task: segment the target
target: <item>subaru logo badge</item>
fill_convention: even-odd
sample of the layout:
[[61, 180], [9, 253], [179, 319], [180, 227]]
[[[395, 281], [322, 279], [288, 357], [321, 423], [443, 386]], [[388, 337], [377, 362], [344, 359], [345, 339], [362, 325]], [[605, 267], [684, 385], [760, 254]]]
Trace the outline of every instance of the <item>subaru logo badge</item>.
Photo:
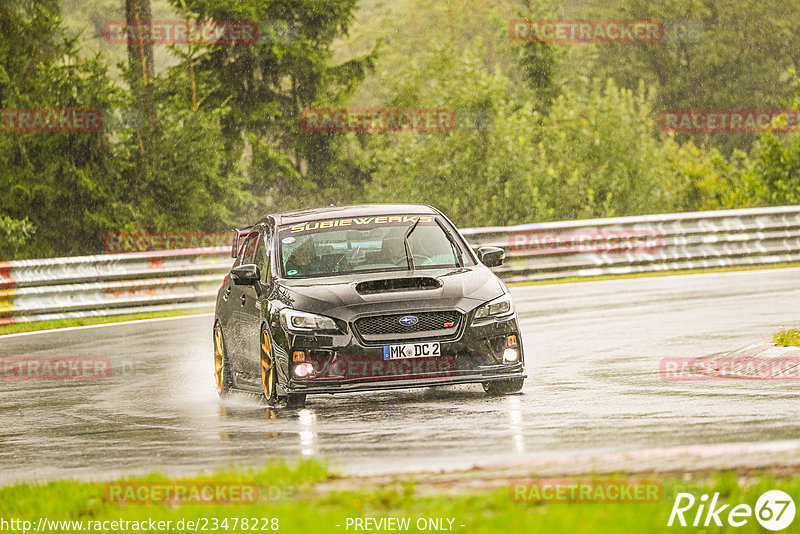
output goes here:
[[414, 325], [418, 323], [418, 318], [414, 316], [405, 316], [401, 318], [400, 317], [399, 322], [401, 325], [409, 327]]

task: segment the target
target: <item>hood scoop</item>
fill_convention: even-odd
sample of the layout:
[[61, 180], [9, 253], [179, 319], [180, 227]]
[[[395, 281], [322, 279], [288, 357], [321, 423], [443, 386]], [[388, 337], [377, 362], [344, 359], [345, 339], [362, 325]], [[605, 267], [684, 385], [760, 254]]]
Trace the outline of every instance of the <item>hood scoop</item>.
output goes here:
[[373, 280], [358, 283], [355, 287], [356, 292], [360, 294], [370, 294], [394, 292], [408, 291], [431, 290], [438, 289], [442, 287], [441, 281], [431, 277], [407, 277], [401, 278]]

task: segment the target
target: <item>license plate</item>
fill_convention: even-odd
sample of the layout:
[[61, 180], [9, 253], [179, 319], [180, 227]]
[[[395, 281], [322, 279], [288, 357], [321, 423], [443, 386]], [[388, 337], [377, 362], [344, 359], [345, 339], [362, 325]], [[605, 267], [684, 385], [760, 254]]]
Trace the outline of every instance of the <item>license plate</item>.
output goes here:
[[409, 358], [434, 357], [441, 355], [439, 342], [432, 342], [428, 343], [420, 343], [393, 345], [383, 345], [384, 360], [404, 359]]

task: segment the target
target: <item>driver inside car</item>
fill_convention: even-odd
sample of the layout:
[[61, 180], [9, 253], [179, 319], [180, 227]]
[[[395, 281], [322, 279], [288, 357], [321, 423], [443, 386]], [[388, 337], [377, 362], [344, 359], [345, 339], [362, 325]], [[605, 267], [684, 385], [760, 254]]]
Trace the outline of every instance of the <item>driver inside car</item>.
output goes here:
[[403, 239], [400, 237], [392, 238], [388, 237], [383, 240], [380, 255], [380, 263], [385, 263], [395, 265], [406, 265], [407, 261], [407, 256]]
[[294, 250], [286, 262], [285, 267], [286, 274], [291, 276], [296, 275], [301, 276], [315, 274], [318, 270], [318, 260], [314, 243], [312, 239], [307, 239]]

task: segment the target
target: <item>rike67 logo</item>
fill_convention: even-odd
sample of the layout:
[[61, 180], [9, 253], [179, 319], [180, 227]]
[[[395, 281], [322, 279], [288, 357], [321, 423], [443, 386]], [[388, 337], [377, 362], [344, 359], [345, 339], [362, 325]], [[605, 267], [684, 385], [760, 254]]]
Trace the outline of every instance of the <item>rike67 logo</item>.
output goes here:
[[718, 505], [720, 493], [714, 493], [710, 503], [708, 494], [703, 494], [697, 499], [692, 493], [677, 493], [668, 521], [667, 526], [701, 526], [706, 527], [714, 525], [720, 527], [726, 524], [732, 527], [740, 527], [745, 525], [754, 517], [763, 528], [772, 531], [780, 531], [790, 526], [795, 517], [796, 510], [794, 500], [786, 493], [779, 490], [771, 490], [762, 494], [757, 501], [754, 509], [748, 504], [739, 504], [734, 506], [730, 504]]

